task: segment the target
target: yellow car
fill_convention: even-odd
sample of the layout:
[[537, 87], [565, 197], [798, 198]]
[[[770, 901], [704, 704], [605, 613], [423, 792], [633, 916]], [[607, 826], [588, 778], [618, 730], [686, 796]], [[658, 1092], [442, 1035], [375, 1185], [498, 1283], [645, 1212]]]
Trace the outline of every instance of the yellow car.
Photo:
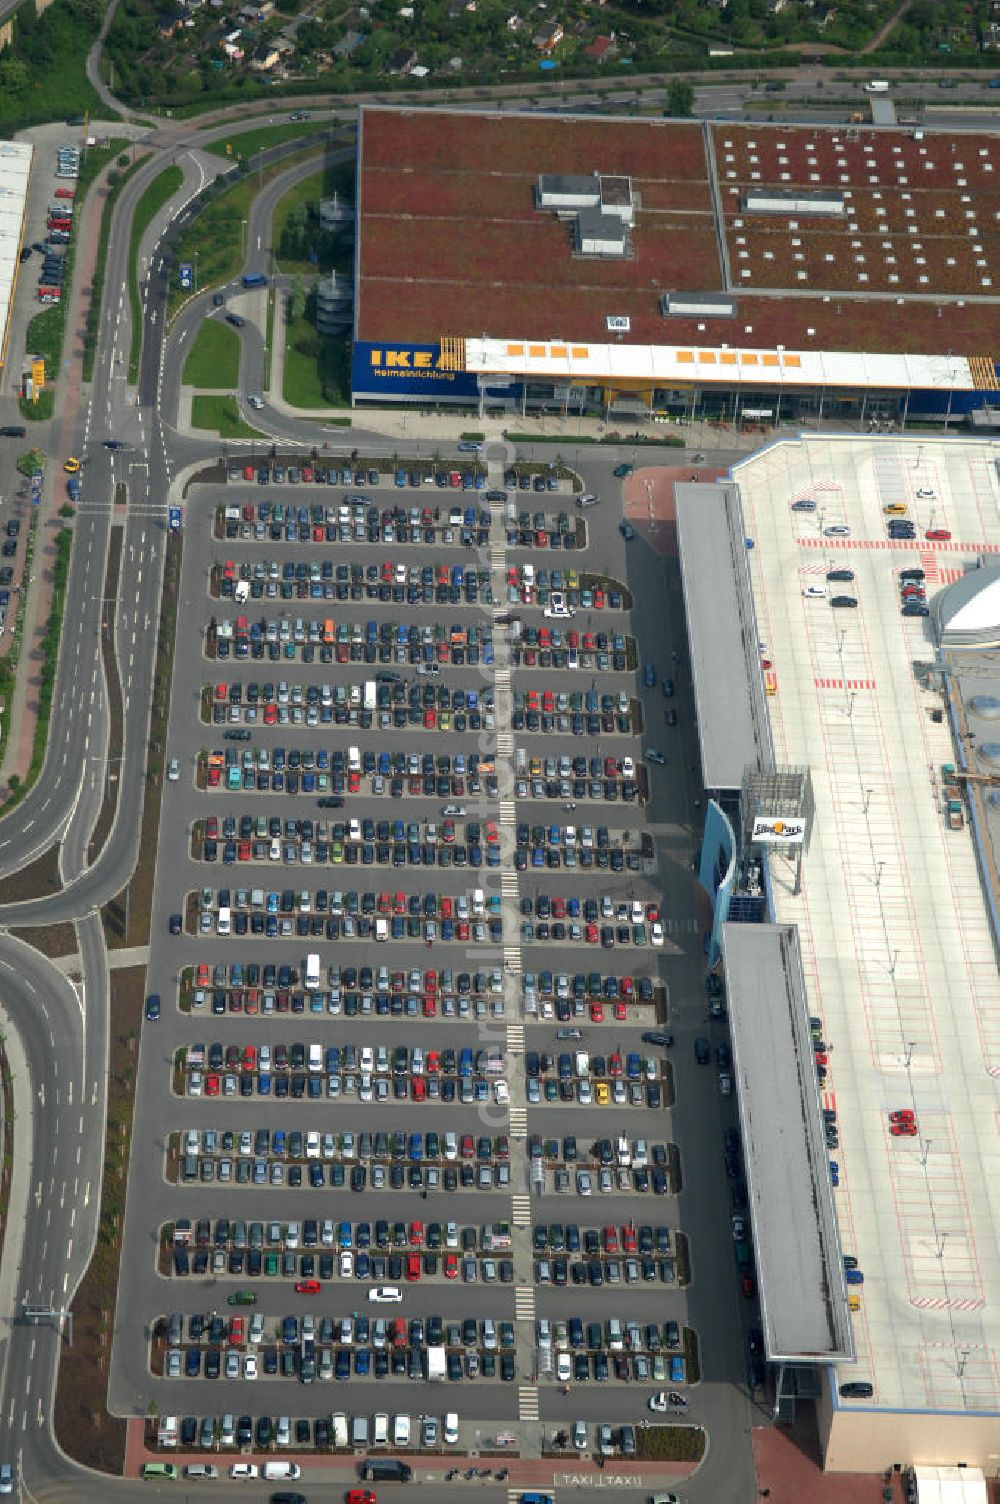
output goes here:
[[610, 1095], [608, 1084], [603, 1081], [598, 1081], [595, 1086], [595, 1098], [598, 1105], [609, 1105]]
[[852, 1311], [856, 1311], [860, 1310], [861, 1304], [860, 1298], [857, 1294], [852, 1292], [849, 1296], [849, 1309]]
[[74, 474], [78, 472], [80, 468], [80, 460], [75, 457], [68, 457], [64, 463], [64, 471], [69, 474]]
[[884, 512], [886, 515], [903, 516], [907, 515], [907, 508], [905, 504], [899, 503], [894, 503], [884, 506]]

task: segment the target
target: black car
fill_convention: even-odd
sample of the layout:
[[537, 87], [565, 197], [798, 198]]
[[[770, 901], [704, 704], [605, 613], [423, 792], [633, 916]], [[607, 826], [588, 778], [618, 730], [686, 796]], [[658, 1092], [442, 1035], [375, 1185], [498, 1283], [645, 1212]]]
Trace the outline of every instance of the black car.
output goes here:
[[641, 1038], [642, 1042], [651, 1044], [665, 1048], [671, 1048], [674, 1042], [673, 1035], [671, 1034], [659, 1031], [647, 1031], [642, 1033]]
[[169, 933], [172, 935], [180, 935], [182, 932], [182, 916], [179, 914], [172, 914], [169, 919]]
[[[226, 322], [236, 328], [241, 328], [245, 327], [246, 321], [242, 316], [228, 311], [225, 316]], [[267, 483], [266, 481], [261, 483]]]
[[224, 305], [225, 301], [225, 295], [221, 292], [215, 292], [212, 297], [212, 303], [213, 307], [220, 307]]
[[846, 595], [836, 595], [831, 598], [830, 603], [831, 607], [838, 608], [857, 608], [858, 602], [857, 597]]
[[925, 617], [929, 615], [929, 608], [925, 605], [918, 601], [908, 600], [902, 606], [901, 613], [903, 616], [914, 617]]
[[852, 569], [846, 568], [829, 570], [826, 575], [827, 582], [848, 582], [853, 581], [855, 577], [855, 573]]
[[694, 1050], [696, 1060], [699, 1065], [705, 1065], [709, 1064], [711, 1056], [709, 1041], [700, 1037], [695, 1039], [694, 1044]]

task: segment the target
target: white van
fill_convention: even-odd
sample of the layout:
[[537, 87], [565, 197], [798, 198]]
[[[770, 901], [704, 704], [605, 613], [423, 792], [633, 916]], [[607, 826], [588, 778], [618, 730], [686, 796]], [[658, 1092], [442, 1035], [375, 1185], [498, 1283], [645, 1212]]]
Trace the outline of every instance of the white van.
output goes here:
[[321, 1072], [323, 1068], [323, 1051], [322, 1046], [318, 1043], [314, 1042], [309, 1044], [308, 1057], [308, 1070], [310, 1073], [317, 1074]]
[[482, 889], [478, 888], [473, 890], [472, 897], [472, 911], [474, 915], [481, 916], [485, 910], [485, 895]]
[[348, 765], [349, 771], [356, 772], [360, 772], [361, 764], [360, 750], [358, 746], [350, 746], [348, 750]]
[[457, 1412], [449, 1412], [444, 1415], [443, 1438], [446, 1445], [457, 1445], [459, 1433], [458, 1430], [458, 1416]]
[[354, 1449], [364, 1449], [368, 1448], [369, 1428], [367, 1416], [351, 1416], [350, 1443]]
[[218, 912], [216, 926], [218, 936], [229, 936], [231, 932], [231, 911], [229, 907], [221, 907]]
[[311, 990], [318, 988], [320, 981], [320, 959], [318, 953], [310, 953], [306, 955], [305, 966], [305, 986]]
[[299, 1465], [289, 1461], [266, 1461], [263, 1466], [261, 1476], [267, 1481], [281, 1481], [298, 1479], [301, 1475], [301, 1469]]
[[372, 1443], [373, 1447], [387, 1447], [389, 1439], [389, 1418], [387, 1413], [376, 1413], [373, 1422]]
[[380, 943], [387, 942], [389, 938], [389, 921], [385, 918], [376, 918], [375, 923], [375, 937], [376, 943]]
[[348, 1428], [346, 1415], [342, 1413], [335, 1413], [332, 1417], [332, 1444], [335, 1449], [347, 1448], [348, 1443]]
[[406, 1447], [410, 1445], [411, 1431], [411, 1424], [409, 1414], [397, 1414], [394, 1419], [393, 1442], [395, 1447]]
[[236, 581], [234, 592], [234, 599], [237, 604], [245, 603], [248, 599], [250, 594], [250, 586], [249, 581], [243, 580]]
[[589, 1077], [590, 1073], [590, 1064], [588, 1052], [580, 1050], [575, 1053], [574, 1062], [574, 1068], [576, 1076], [583, 1078]]

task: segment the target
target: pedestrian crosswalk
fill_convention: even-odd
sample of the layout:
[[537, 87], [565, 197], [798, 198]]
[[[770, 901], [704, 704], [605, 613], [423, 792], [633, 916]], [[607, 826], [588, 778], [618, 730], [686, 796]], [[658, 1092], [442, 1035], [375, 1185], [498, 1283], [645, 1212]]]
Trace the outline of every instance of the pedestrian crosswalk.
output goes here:
[[517, 1104], [511, 1104], [508, 1109], [509, 1129], [512, 1136], [518, 1137], [525, 1136], [527, 1129], [527, 1108]]
[[[512, 1218], [515, 1224], [521, 1226], [531, 1225], [531, 1199], [527, 1194], [515, 1193], [512, 1197]], [[529, 1290], [523, 1293], [531, 1294], [533, 1300], [533, 1292]], [[522, 1293], [519, 1289], [518, 1294]]]
[[504, 870], [501, 875], [501, 895], [515, 899], [519, 896], [519, 885], [516, 872]]
[[536, 1386], [521, 1386], [518, 1391], [519, 1411], [519, 1420], [524, 1421], [537, 1421], [539, 1417], [539, 1393]]
[[512, 733], [504, 730], [498, 730], [496, 737], [497, 751], [498, 755], [509, 758], [512, 754], [514, 749], [514, 742]]
[[[516, 822], [516, 803], [512, 800], [501, 800], [499, 804], [500, 821]], [[516, 874], [510, 874], [514, 876], [516, 881]]]
[[519, 947], [504, 947], [503, 958], [504, 956], [504, 969], [511, 974], [520, 975], [522, 970], [521, 953]]
[[522, 1051], [524, 1047], [525, 1037], [525, 1030], [523, 1025], [516, 1023], [512, 1023], [507, 1025], [507, 1043], [508, 1051]]

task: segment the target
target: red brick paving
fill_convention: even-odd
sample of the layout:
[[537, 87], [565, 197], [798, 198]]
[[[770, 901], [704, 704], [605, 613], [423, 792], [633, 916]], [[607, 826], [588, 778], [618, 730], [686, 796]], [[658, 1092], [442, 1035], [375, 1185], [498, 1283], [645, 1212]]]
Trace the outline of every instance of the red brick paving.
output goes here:
[[[885, 1482], [882, 1474], [824, 1473], [820, 1467], [818, 1440], [811, 1414], [804, 1412], [802, 1418], [792, 1427], [753, 1429], [752, 1440], [759, 1491], [768, 1490], [769, 1504], [882, 1504]], [[901, 1482], [897, 1477], [892, 1484], [892, 1504], [902, 1504], [904, 1494]]]
[[674, 487], [677, 482], [701, 481], [708, 482], [725, 477], [727, 470], [701, 466], [657, 466], [638, 469], [626, 479], [623, 488], [624, 516], [657, 552], [667, 557], [677, 557], [676, 517]]

